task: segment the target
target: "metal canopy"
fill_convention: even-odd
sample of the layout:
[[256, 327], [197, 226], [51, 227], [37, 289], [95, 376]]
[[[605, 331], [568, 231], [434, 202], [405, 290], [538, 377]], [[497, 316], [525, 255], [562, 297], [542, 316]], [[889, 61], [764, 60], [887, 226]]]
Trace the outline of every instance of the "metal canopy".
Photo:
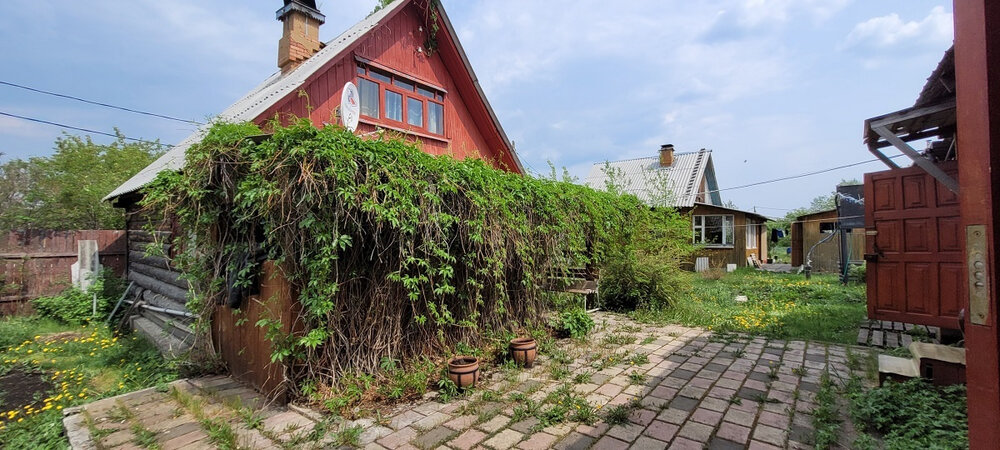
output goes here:
[[891, 168], [896, 169], [900, 167], [882, 152], [882, 148], [893, 146], [912, 160], [918, 166], [927, 172], [951, 191], [958, 194], [959, 188], [958, 181], [944, 172], [930, 159], [922, 155], [907, 143], [915, 140], [933, 137], [950, 137], [954, 132], [956, 124], [956, 105], [954, 97], [948, 100], [928, 106], [916, 106], [866, 120], [864, 138], [870, 152]]

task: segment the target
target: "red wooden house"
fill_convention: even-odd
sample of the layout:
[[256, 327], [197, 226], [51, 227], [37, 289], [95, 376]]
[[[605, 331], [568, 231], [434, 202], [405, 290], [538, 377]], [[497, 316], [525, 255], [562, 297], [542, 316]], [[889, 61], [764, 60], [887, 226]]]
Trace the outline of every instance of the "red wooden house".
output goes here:
[[[279, 70], [222, 112], [217, 119], [232, 122], [250, 121], [262, 125], [274, 118], [307, 117], [317, 126], [341, 123], [340, 106], [342, 93], [348, 83], [354, 83], [360, 95], [360, 119], [355, 133], [368, 136], [381, 129], [400, 133], [429, 153], [485, 159], [501, 169], [523, 174], [522, 165], [488, 102], [451, 23], [441, 4], [434, 0], [395, 0], [327, 43], [318, 40], [318, 28], [325, 20], [313, 0], [286, 0], [276, 14], [284, 29], [278, 51]], [[128, 278], [135, 283], [129, 297], [135, 303], [132, 326], [153, 337], [164, 352], [177, 352], [190, 347], [194, 338], [189, 326], [192, 316], [185, 308], [188, 286], [170, 263], [169, 236], [180, 231], [161, 226], [157, 233], [144, 230], [150, 219], [138, 210], [137, 203], [142, 197], [142, 189], [162, 171], [182, 169], [186, 150], [203, 137], [207, 127], [186, 138], [159, 159], [109, 194], [107, 198], [126, 210], [129, 247]], [[212, 325], [215, 350], [226, 360], [232, 373], [266, 392], [276, 392], [282, 380], [281, 368], [269, 364], [270, 345], [256, 326], [238, 327], [232, 314], [216, 311]], [[287, 284], [264, 282], [261, 296], [280, 295], [286, 303], [291, 301]], [[167, 257], [151, 256], [145, 250], [148, 243], [165, 241]], [[258, 302], [249, 302], [247, 323], [255, 323], [255, 315], [266, 313]], [[290, 307], [270, 312], [289, 316]]]

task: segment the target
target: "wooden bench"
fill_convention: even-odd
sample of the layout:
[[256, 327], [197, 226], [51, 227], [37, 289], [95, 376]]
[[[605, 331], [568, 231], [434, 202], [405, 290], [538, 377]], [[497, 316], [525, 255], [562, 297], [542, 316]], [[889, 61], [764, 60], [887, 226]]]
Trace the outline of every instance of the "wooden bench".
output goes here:
[[566, 269], [555, 269], [550, 271], [546, 281], [543, 286], [543, 289], [553, 292], [561, 292], [584, 295], [586, 299], [585, 307], [588, 309], [596, 306], [598, 290], [599, 271], [587, 268], [568, 268]]

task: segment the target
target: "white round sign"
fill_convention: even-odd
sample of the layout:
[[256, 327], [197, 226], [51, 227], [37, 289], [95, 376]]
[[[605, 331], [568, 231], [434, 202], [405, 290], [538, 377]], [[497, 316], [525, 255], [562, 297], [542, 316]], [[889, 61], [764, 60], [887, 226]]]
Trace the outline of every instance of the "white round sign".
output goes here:
[[351, 82], [347, 82], [342, 90], [341, 105], [341, 114], [343, 123], [346, 128], [352, 132], [356, 130], [359, 121], [360, 113], [360, 98], [358, 88]]

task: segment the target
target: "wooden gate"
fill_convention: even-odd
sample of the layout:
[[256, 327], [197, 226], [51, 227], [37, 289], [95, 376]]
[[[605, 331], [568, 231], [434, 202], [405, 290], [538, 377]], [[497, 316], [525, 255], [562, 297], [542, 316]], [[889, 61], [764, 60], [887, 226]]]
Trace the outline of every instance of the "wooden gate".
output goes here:
[[[963, 308], [965, 287], [963, 241], [958, 197], [919, 167], [913, 167], [865, 174], [865, 212], [866, 222], [865, 257], [867, 261], [867, 302], [869, 318], [927, 325], [951, 329], [959, 328], [959, 312]], [[938, 165], [948, 174], [957, 178], [957, 163], [950, 161]]]

